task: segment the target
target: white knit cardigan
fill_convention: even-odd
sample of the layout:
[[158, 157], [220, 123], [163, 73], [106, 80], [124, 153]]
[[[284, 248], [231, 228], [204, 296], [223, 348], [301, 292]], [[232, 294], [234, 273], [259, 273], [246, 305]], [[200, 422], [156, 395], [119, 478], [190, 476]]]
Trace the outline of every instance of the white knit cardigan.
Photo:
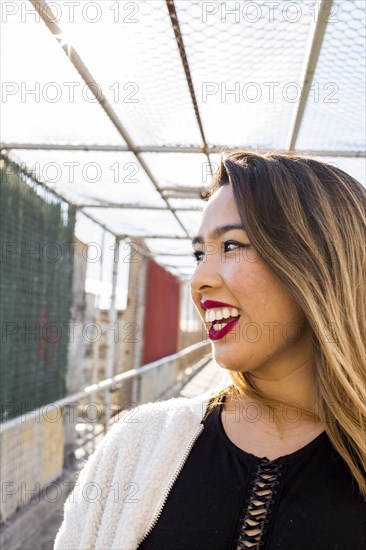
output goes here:
[[194, 442], [203, 428], [201, 421], [206, 410], [209, 398], [217, 390], [211, 390], [193, 398], [181, 397], [143, 404], [123, 414], [97, 446], [94, 452], [89, 458], [80, 472], [75, 486], [65, 502], [63, 522], [55, 538], [54, 550], [135, 550], [157, 520], [170, 489], [187, 458]]

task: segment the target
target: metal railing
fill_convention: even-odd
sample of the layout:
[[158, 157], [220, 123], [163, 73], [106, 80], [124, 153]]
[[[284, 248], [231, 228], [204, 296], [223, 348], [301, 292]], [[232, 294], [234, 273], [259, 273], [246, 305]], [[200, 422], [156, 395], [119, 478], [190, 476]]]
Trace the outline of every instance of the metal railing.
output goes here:
[[[66, 480], [67, 487], [70, 475], [81, 469], [82, 464], [95, 449], [97, 445], [114, 423], [119, 421], [121, 415], [135, 407], [146, 402], [176, 397], [184, 386], [211, 358], [209, 343], [199, 342], [171, 355], [105, 379], [86, 387], [82, 390], [33, 410], [21, 414], [0, 424], [0, 438], [3, 451], [2, 461], [4, 468], [3, 479], [12, 485], [12, 490], [0, 504], [0, 518], [2, 523], [8, 521], [17, 509], [22, 509], [26, 518], [32, 507], [25, 507], [32, 498], [37, 503], [43, 490], [63, 487], [62, 480]], [[138, 382], [131, 388], [125, 386], [128, 379]], [[121, 402], [129, 398], [131, 402]]]
[[[58, 407], [61, 409], [68, 406], [74, 406], [84, 399], [90, 399], [99, 393], [104, 393], [104, 403], [108, 403], [111, 390], [119, 386], [127, 380], [136, 378], [142, 376], [148, 372], [183, 358], [196, 351], [207, 346], [207, 342], [199, 342], [176, 353], [167, 356], [137, 368], [126, 371], [86, 387], [78, 392], [74, 393], [31, 411], [27, 411], [20, 415], [4, 422], [0, 423], [0, 434], [25, 422], [31, 417], [38, 419], [47, 407]], [[104, 431], [107, 432], [110, 426], [110, 407], [105, 409]], [[188, 365], [187, 370], [191, 369]]]

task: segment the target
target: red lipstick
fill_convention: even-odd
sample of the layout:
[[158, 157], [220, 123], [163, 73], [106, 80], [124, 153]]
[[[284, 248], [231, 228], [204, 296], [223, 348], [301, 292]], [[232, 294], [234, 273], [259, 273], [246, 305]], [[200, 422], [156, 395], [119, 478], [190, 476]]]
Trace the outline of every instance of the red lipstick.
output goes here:
[[[225, 303], [217, 301], [211, 300], [205, 300], [202, 302], [200, 302], [201, 307], [205, 310], [216, 307], [232, 307], [230, 308], [237, 307], [230, 304]], [[239, 309], [241, 308], [237, 308], [235, 309]]]
[[213, 323], [210, 328], [209, 331], [208, 335], [211, 340], [218, 340], [220, 339], [228, 333], [236, 324], [239, 320], [240, 316], [238, 318], [230, 322], [224, 327], [220, 330], [218, 331], [213, 328]]
[[[213, 328], [215, 321], [213, 321], [209, 330], [208, 335], [211, 340], [219, 340], [233, 328], [240, 319], [240, 314], [237, 318], [227, 323], [225, 327], [218, 331]], [[233, 308], [240, 309], [233, 305], [218, 301], [210, 300], [205, 300], [200, 303], [201, 307], [205, 310], [216, 307], [228, 307]], [[225, 322], [224, 318], [222, 321]]]

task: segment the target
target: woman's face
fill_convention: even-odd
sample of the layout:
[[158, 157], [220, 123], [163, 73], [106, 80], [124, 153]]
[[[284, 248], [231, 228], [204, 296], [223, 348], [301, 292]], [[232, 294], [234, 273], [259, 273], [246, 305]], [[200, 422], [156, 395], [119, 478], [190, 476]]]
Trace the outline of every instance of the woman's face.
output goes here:
[[219, 235], [213, 233], [217, 228], [230, 224], [242, 225], [235, 205], [231, 184], [227, 184], [219, 188], [210, 198], [203, 213], [198, 234], [203, 242], [194, 243], [194, 252], [199, 253], [197, 266], [191, 280], [191, 296], [198, 311], [208, 330], [212, 326], [212, 321], [205, 322], [205, 311], [201, 305], [204, 300], [212, 300], [227, 303], [240, 310], [240, 318], [233, 328], [221, 338], [212, 341], [213, 356], [217, 364], [228, 369], [238, 371], [254, 371], [268, 374], [279, 368], [283, 369], [286, 365], [291, 368], [308, 360], [311, 352], [311, 331], [302, 310], [292, 299], [284, 286], [252, 246], [248, 248], [243, 247], [251, 244], [244, 229], [232, 229]]

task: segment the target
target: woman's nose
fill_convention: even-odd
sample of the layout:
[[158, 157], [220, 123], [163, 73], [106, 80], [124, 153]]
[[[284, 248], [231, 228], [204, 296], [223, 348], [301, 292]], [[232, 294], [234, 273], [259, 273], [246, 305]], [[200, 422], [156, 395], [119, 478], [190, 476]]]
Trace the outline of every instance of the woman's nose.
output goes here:
[[192, 292], [201, 292], [209, 288], [216, 288], [222, 285], [222, 280], [220, 275], [219, 254], [206, 254], [198, 264], [190, 280], [190, 285]]

